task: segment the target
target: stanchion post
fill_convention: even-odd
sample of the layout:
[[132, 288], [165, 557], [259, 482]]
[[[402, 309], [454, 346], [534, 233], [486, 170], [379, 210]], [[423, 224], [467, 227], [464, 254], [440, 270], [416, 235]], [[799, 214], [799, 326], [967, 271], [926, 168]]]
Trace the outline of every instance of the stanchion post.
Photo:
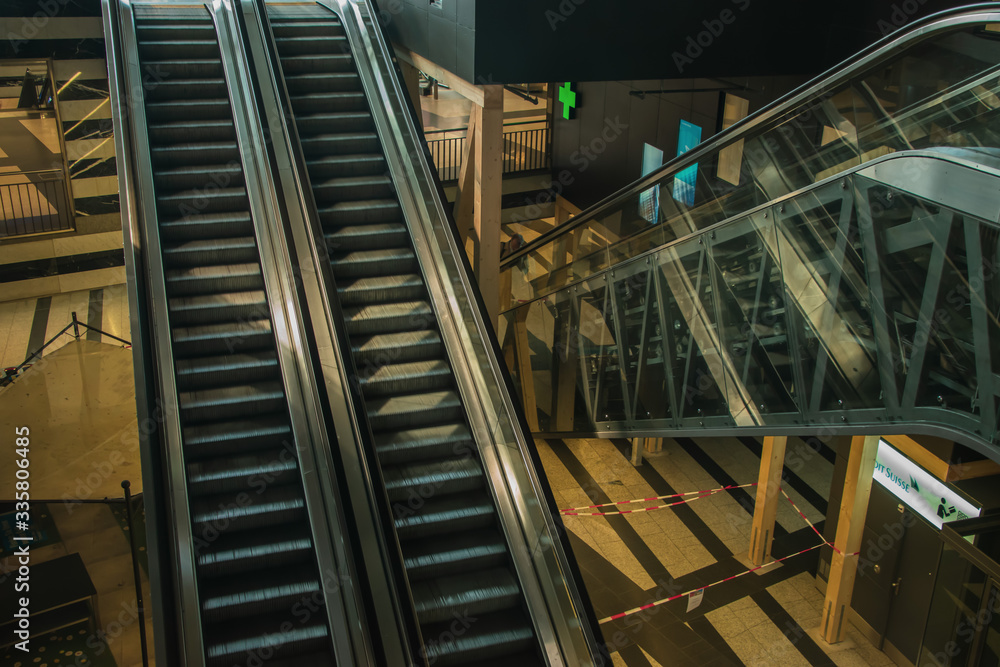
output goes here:
[[126, 516], [129, 532], [129, 538], [133, 570], [134, 582], [137, 598], [137, 603], [142, 661], [143, 667], [148, 667], [147, 641], [146, 636], [144, 612], [144, 606], [140, 573], [136, 550], [134, 524], [133, 526], [130, 486], [129, 480], [124, 480], [120, 483], [124, 491], [126, 510]]

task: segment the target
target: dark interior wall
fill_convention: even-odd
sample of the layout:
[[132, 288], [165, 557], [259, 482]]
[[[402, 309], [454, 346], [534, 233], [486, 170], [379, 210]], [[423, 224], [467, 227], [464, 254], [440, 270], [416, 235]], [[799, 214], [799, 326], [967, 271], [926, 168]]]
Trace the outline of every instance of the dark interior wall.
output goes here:
[[426, 0], [377, 0], [381, 18], [390, 39], [427, 58], [442, 67], [469, 81], [475, 80], [474, 58], [475, 54], [475, 33], [477, 9], [475, 0], [440, 0], [439, 5]]
[[797, 0], [706, 0], [696, 3], [668, 3], [656, 0], [623, 3], [619, 0], [476, 0], [475, 76], [495, 82], [550, 81], [589, 81], [691, 77], [721, 77], [771, 75], [815, 75], [841, 62], [896, 27], [939, 10], [969, 3], [952, 0], [843, 0], [835, 5]]
[[[665, 162], [676, 156], [679, 127], [682, 119], [702, 127], [703, 141], [715, 134], [719, 125], [720, 92], [648, 94], [641, 98], [629, 92], [666, 89], [718, 87], [719, 82], [708, 80], [641, 80], [637, 81], [589, 82], [576, 84], [578, 105], [575, 118], [566, 121], [560, 116], [561, 106], [557, 104], [553, 135], [553, 161], [556, 175], [563, 174], [564, 196], [573, 203], [586, 208], [640, 177], [643, 144], [648, 143], [662, 150]], [[732, 92], [749, 100], [752, 113], [803, 81], [802, 77], [762, 77], [739, 80], [751, 90]]]

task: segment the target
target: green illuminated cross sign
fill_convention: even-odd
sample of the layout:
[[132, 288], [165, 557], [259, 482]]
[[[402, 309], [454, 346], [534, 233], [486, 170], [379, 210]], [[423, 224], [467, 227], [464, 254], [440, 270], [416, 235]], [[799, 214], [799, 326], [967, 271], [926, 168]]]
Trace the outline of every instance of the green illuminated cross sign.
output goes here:
[[563, 115], [564, 119], [570, 119], [572, 111], [576, 106], [577, 93], [570, 89], [570, 82], [566, 82], [563, 86], [558, 87], [559, 99], [563, 106]]

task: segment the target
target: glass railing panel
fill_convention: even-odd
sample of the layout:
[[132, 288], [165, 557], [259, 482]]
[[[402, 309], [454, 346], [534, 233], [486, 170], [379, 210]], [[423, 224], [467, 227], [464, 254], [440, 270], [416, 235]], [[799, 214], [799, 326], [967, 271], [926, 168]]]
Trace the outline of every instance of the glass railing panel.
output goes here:
[[658, 276], [664, 303], [664, 310], [675, 348], [668, 350], [674, 392], [678, 401], [678, 416], [682, 418], [697, 418], [729, 414], [725, 399], [726, 377], [724, 359], [719, 355], [713, 287], [709, 271], [707, 247], [699, 238], [667, 248], [658, 255]]
[[666, 357], [659, 306], [651, 261], [648, 257], [611, 272], [619, 315], [619, 327], [625, 383], [630, 409], [629, 418], [635, 420], [662, 419], [672, 416], [668, 390], [665, 362]]
[[[1000, 31], [995, 23], [944, 28], [914, 37], [901, 49], [887, 50], [863, 69], [850, 67], [809, 91], [810, 99], [786, 103], [789, 108], [714, 145], [702, 153], [696, 149], [663, 172], [654, 183], [620, 195], [615, 202], [576, 217], [562, 234], [579, 234], [582, 227], [600, 225], [599, 243], [580, 244], [578, 251], [546, 258], [557, 279], [545, 281], [539, 274], [533, 277], [527, 298], [543, 295], [600, 271], [620, 261], [757, 207], [864, 163], [901, 150], [935, 147], [994, 147], [1000, 140], [1000, 121], [996, 120], [1000, 99]], [[557, 236], [543, 237], [542, 244], [554, 243]], [[565, 264], [573, 264], [573, 271], [560, 271]]]
[[577, 334], [578, 346], [586, 390], [587, 411], [592, 422], [620, 422], [625, 420], [626, 410], [620, 352], [616, 335], [614, 302], [605, 276], [601, 276], [574, 287], [575, 307], [578, 313], [579, 328]]
[[780, 269], [772, 251], [774, 247], [774, 231], [772, 222], [764, 211], [756, 215], [723, 227], [715, 235], [711, 252], [719, 291], [718, 300], [721, 313], [722, 341], [732, 360], [736, 377], [746, 388], [761, 414], [791, 412], [796, 409], [794, 398], [796, 391], [792, 358], [789, 352], [789, 329], [785, 315], [784, 290]]
[[881, 385], [876, 358], [876, 348], [856, 216], [851, 188], [835, 183], [803, 195], [776, 209], [778, 251], [785, 285], [786, 301], [792, 308], [795, 328], [802, 333], [800, 359], [807, 384], [804, 394], [811, 411], [834, 410], [880, 406]]

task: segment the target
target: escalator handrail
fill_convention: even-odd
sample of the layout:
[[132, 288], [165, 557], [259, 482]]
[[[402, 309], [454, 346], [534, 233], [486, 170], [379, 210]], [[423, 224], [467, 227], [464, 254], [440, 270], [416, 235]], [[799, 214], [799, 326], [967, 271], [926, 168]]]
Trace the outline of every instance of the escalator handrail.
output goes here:
[[878, 61], [933, 33], [962, 25], [1000, 21], [1000, 6], [996, 3], [980, 3], [933, 14], [891, 33], [842, 63], [837, 65], [752, 114], [740, 120], [688, 151], [675, 157], [662, 166], [622, 188], [586, 209], [563, 224], [545, 232], [501, 259], [501, 271], [508, 269], [523, 258], [610, 211], [625, 200], [659, 183], [665, 178], [703, 160], [733, 142], [805, 103], [821, 97], [823, 93], [843, 84]]
[[[431, 166], [422, 133], [417, 131], [408, 101], [399, 115], [375, 116], [388, 152], [386, 156], [429, 289], [456, 380], [487, 472], [494, 482], [488, 485], [501, 516], [503, 528], [511, 543], [516, 568], [547, 658], [554, 664], [564, 664], [565, 659], [583, 664], [607, 654], [581, 584], [571, 569], [572, 558], [562, 529], [557, 525], [550, 494], [538, 478], [537, 458], [528, 442], [524, 417], [512, 396], [511, 385], [501, 362], [492, 325], [476, 288], [472, 285], [468, 264], [456, 238], [456, 228], [440, 197], [436, 172]], [[369, 59], [387, 62], [386, 80], [381, 78], [366, 84], [375, 88], [371, 93], [391, 108], [391, 100], [409, 100], [401, 89], [384, 35], [377, 29], [362, 33], [371, 41], [365, 50]], [[361, 6], [377, 27], [377, 13], [366, 0], [322, 0], [351, 9], [358, 25], [362, 25]], [[552, 541], [529, 550], [526, 540], [527, 523], [536, 519], [544, 524], [542, 535]], [[520, 457], [519, 470], [523, 470], [530, 489], [520, 488], [514, 494], [510, 457]], [[496, 440], [505, 427], [515, 448], [505, 446]], [[553, 625], [558, 614], [570, 614], [576, 622]], [[558, 573], [558, 581], [539, 577], [543, 569]], [[542, 501], [533, 509], [524, 503], [528, 496]], [[407, 136], [416, 145], [410, 153], [404, 148]], [[485, 415], [495, 409], [497, 417], [490, 422]], [[444, 278], [449, 266], [454, 273]], [[483, 367], [474, 360], [481, 355]], [[493, 388], [495, 397], [486, 396]], [[427, 184], [422, 190], [415, 183]]]
[[[171, 334], [167, 327], [168, 320], [165, 275], [156, 215], [151, 153], [145, 112], [143, 79], [140, 71], [133, 8], [130, 0], [104, 0], [105, 24], [121, 31], [106, 43], [109, 55], [109, 86], [118, 161], [120, 198], [125, 208], [126, 231], [132, 242], [134, 280], [127, 282], [148, 285], [148, 293], [143, 295], [130, 286], [130, 305], [134, 289], [137, 301], [146, 298], [146, 307], [132, 312], [141, 334], [132, 338], [150, 340], [154, 393], [159, 402], [154, 408], [149, 396], [140, 402], [138, 388], [148, 382], [148, 377], [136, 383], [139, 424], [158, 425], [156, 431], [147, 436], [151, 465], [143, 477], [161, 476], [166, 486], [164, 493], [168, 503], [166, 528], [172, 561], [172, 619], [164, 619], [176, 633], [183, 663], [191, 667], [202, 667], [205, 663], [198, 590], [196, 584], [195, 548], [186, 477], [183, 465], [183, 450]], [[170, 655], [174, 646], [165, 646], [156, 653]], [[150, 321], [139, 320], [138, 314], [145, 311], [150, 314]], [[136, 374], [143, 371], [142, 365], [136, 364]]]
[[[317, 279], [307, 287], [316, 291], [318, 306], [309, 313], [318, 321], [313, 327], [330, 347], [331, 355], [322, 354], [322, 377], [337, 435], [335, 448], [339, 451], [344, 476], [359, 478], [342, 480], [341, 488], [347, 488], [360, 479], [369, 494], [386, 485], [371, 482], [372, 477], [381, 474], [376, 466], [370, 466], [364, 451], [375, 452], [374, 439], [364, 417], [360, 386], [350, 378], [358, 376], [349, 352], [351, 348], [344, 315], [336, 298], [336, 287], [316, 203], [310, 187], [304, 151], [298, 137], [294, 115], [266, 5], [262, 0], [242, 0], [241, 4], [253, 14], [253, 21], [260, 34], [269, 73], [267, 82], [257, 84], [272, 86], [279, 109], [269, 120], [272, 141], [283, 143], [289, 152], [289, 181], [301, 184], [293, 196], [285, 193], [286, 201], [297, 198], [297, 217], [301, 216], [303, 229], [291, 231], [296, 248], [308, 257], [309, 266], [301, 272], [312, 271]], [[368, 575], [371, 589], [379, 586], [377, 571], [387, 573], [381, 581], [386, 585], [388, 595], [370, 590], [371, 602], [377, 609], [368, 609], [369, 615], [377, 619], [387, 605], [399, 629], [398, 636], [389, 637], [384, 623], [373, 622], [380, 627], [381, 658], [393, 663], [399, 654], [416, 655], [410, 647], [420, 645], [419, 631], [412, 621], [416, 616], [402, 567], [402, 557], [392, 529], [392, 519], [387, 496], [383, 493], [381, 498], [369, 497], [370, 508], [367, 512], [358, 502], [351, 503], [356, 518], [355, 529], [362, 544], [355, 549], [355, 559]], [[376, 547], [380, 564], [377, 568], [363, 552], [372, 545]], [[409, 600], [410, 615], [402, 614], [398, 604]], [[390, 544], [394, 545], [398, 558], [387, 557]], [[381, 508], [386, 509], [376, 521], [371, 515]], [[367, 529], [373, 525], [383, 528], [369, 535]], [[333, 446], [327, 451], [332, 456]]]

